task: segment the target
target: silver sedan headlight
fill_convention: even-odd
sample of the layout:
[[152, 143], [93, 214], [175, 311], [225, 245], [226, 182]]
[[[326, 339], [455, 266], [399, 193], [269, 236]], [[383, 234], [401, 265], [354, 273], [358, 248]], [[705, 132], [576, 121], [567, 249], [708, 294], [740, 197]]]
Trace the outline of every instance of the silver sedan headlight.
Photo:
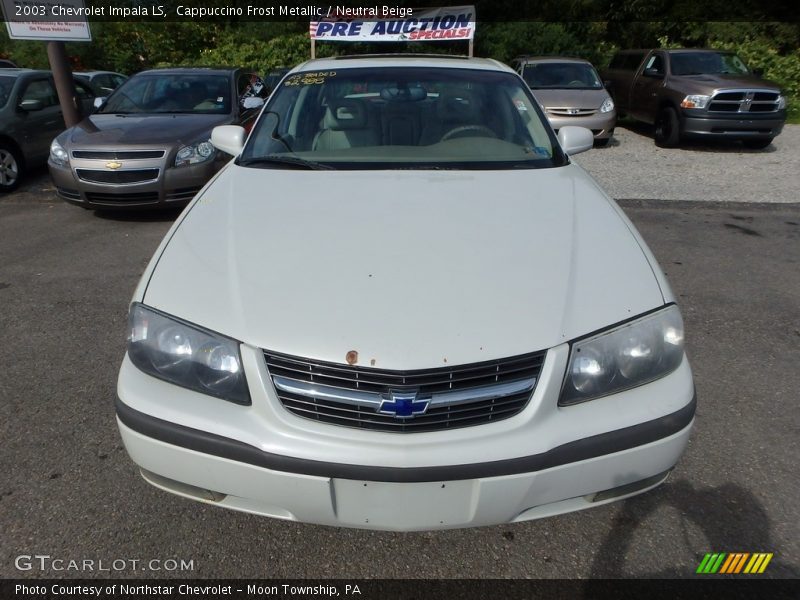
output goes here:
[[176, 167], [192, 164], [202, 163], [212, 160], [216, 154], [216, 150], [209, 140], [181, 147], [178, 151], [174, 163]]
[[586, 401], [615, 393], [641, 385], [667, 375], [679, 366], [684, 356], [684, 334], [682, 318], [676, 305], [671, 305], [666, 308], [573, 343], [566, 375], [559, 402], [563, 406]]
[[174, 384], [239, 404], [251, 405], [249, 393], [241, 361], [238, 342], [234, 340], [189, 324], [138, 303], [134, 303], [131, 308], [129, 318], [128, 354], [133, 364], [146, 373]]
[[69, 157], [67, 152], [58, 141], [54, 139], [50, 147], [50, 160], [55, 164], [64, 167], [69, 166]]

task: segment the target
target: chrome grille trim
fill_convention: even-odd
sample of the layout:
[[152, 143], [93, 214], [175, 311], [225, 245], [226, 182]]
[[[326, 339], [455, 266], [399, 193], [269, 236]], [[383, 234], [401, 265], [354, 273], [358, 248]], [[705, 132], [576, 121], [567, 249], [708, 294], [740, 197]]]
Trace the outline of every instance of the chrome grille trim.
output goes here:
[[[317, 361], [264, 351], [265, 361], [277, 396], [284, 408], [296, 416], [334, 425], [389, 432], [409, 433], [459, 428], [493, 422], [516, 415], [526, 407], [538, 381], [546, 352], [542, 352], [485, 362], [416, 371], [393, 371]], [[393, 402], [397, 394], [410, 394], [416, 403], [427, 404], [422, 412], [400, 416], [397, 409], [385, 410], [383, 404]]]
[[733, 113], [751, 113], [778, 112], [778, 100], [780, 93], [774, 90], [753, 88], [755, 89], [730, 89], [715, 91], [708, 103], [708, 112]]
[[158, 159], [164, 158], [167, 150], [159, 149], [157, 150], [135, 150], [117, 151], [95, 150], [74, 150], [71, 152], [72, 158], [82, 159], [105, 160], [135, 160]]

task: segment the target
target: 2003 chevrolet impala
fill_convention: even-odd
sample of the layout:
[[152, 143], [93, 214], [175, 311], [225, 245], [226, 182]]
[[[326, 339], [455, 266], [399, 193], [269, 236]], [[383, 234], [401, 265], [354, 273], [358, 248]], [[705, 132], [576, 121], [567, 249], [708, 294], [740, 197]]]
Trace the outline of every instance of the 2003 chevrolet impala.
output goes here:
[[510, 69], [492, 60], [396, 55], [315, 60], [295, 68], [273, 94], [249, 137], [236, 125], [215, 128], [211, 143], [236, 157], [191, 202], [161, 244], [137, 287], [130, 309], [129, 345], [118, 380], [117, 417], [125, 447], [147, 481], [169, 492], [236, 510], [318, 524], [395, 530], [451, 528], [522, 521], [599, 505], [649, 490], [664, 481], [685, 448], [695, 416], [694, 384], [684, 351], [682, 319], [669, 286], [651, 252], [621, 210], [569, 156], [592, 147], [591, 131], [564, 126], [556, 138], [523, 80]]

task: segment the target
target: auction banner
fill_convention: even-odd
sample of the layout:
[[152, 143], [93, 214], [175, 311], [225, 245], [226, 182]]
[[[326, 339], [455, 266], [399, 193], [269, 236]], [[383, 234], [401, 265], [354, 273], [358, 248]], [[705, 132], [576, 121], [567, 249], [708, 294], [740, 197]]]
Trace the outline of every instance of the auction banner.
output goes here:
[[351, 42], [396, 42], [400, 41], [473, 40], [476, 26], [475, 6], [464, 6], [423, 9], [409, 9], [389, 7], [351, 7], [339, 6], [331, 7], [331, 11], [324, 19], [310, 22], [310, 35], [312, 40]]

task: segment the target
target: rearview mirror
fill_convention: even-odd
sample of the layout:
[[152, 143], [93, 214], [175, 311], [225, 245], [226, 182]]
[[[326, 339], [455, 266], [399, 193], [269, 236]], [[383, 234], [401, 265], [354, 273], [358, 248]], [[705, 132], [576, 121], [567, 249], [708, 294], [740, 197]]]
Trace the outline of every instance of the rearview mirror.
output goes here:
[[233, 125], [216, 126], [212, 131], [211, 136], [211, 142], [214, 147], [233, 156], [238, 156], [241, 152], [243, 148], [246, 135], [245, 128]]
[[583, 127], [575, 126], [564, 126], [559, 129], [558, 136], [558, 140], [563, 150], [569, 155], [574, 155], [583, 152], [592, 148], [594, 140], [591, 130]]

